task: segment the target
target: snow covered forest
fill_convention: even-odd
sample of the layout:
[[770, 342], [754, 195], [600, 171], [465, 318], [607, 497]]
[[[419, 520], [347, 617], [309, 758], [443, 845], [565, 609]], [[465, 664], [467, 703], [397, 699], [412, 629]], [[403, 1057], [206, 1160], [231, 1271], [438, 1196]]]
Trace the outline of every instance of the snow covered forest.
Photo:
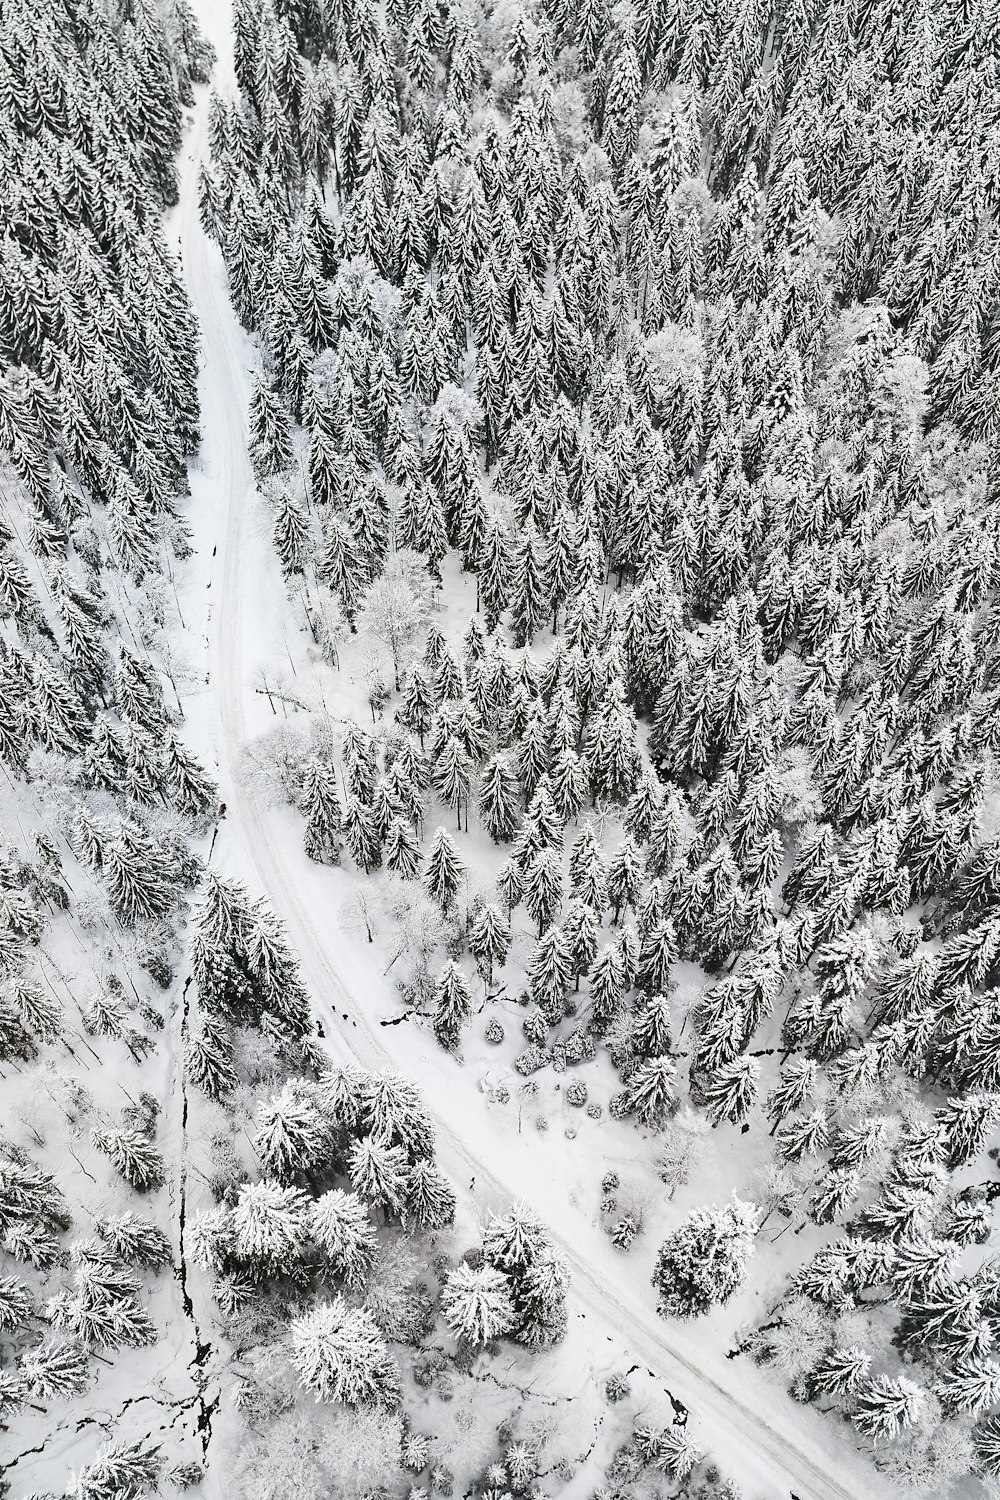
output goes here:
[[1000, 1497], [1000, 377], [1000, 25], [983, 0], [245, 0], [8, 0], [0, 25], [0, 1498], [118, 1500], [175, 1494], [243, 1500], [865, 1500]]

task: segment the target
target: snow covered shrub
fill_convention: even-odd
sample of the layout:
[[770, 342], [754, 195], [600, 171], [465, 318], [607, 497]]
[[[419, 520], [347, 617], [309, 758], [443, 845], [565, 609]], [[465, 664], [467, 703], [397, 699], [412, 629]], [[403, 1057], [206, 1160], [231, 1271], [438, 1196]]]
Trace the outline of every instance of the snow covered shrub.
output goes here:
[[644, 1465], [643, 1459], [635, 1443], [631, 1439], [618, 1447], [611, 1459], [606, 1471], [606, 1476], [612, 1488], [611, 1494], [633, 1494], [632, 1486], [640, 1479]]
[[641, 1227], [639, 1222], [633, 1214], [626, 1214], [623, 1218], [613, 1225], [610, 1234], [612, 1242], [617, 1249], [625, 1251], [629, 1250]]
[[437, 1464], [431, 1469], [429, 1477], [431, 1492], [448, 1498], [453, 1494], [454, 1486], [454, 1475], [448, 1467], [442, 1464]]
[[678, 1228], [668, 1235], [660, 1248], [652, 1280], [659, 1295], [657, 1310], [661, 1316], [691, 1317], [707, 1312], [712, 1306], [727, 1301], [745, 1279], [758, 1222], [758, 1210], [735, 1197], [722, 1209], [699, 1208], [692, 1211]]
[[205, 1470], [202, 1464], [195, 1461], [186, 1461], [174, 1466], [170, 1471], [168, 1475], [169, 1482], [177, 1488], [182, 1489], [190, 1488], [201, 1483], [205, 1476]]
[[586, 1083], [581, 1079], [574, 1079], [565, 1090], [565, 1098], [567, 1103], [576, 1108], [581, 1108], [586, 1105], [588, 1098], [588, 1089]]
[[430, 1451], [430, 1440], [425, 1434], [409, 1430], [404, 1433], [401, 1446], [401, 1459], [403, 1467], [412, 1473], [418, 1473], [428, 1465]]
[[435, 1364], [429, 1360], [418, 1360], [413, 1365], [411, 1371], [416, 1386], [421, 1389], [430, 1389], [434, 1384], [437, 1371]]
[[596, 1048], [592, 1035], [585, 1027], [576, 1027], [563, 1042], [565, 1060], [567, 1064], [572, 1065], [593, 1061], [596, 1056]]
[[628, 1088], [614, 1093], [609, 1102], [609, 1114], [613, 1120], [622, 1120], [628, 1117], [632, 1108], [632, 1097]]
[[528, 1048], [514, 1059], [514, 1069], [523, 1076], [529, 1076], [539, 1071], [548, 1065], [551, 1060], [551, 1054], [547, 1049], [533, 1045]]
[[543, 1048], [547, 1040], [550, 1028], [547, 1020], [542, 1010], [535, 1005], [528, 1012], [522, 1022], [522, 1030], [527, 1041], [536, 1047]]
[[492, 1045], [498, 1045], [502, 1043], [504, 1039], [504, 1029], [500, 1022], [495, 1018], [491, 1018], [486, 1027], [484, 1033], [486, 1041]]

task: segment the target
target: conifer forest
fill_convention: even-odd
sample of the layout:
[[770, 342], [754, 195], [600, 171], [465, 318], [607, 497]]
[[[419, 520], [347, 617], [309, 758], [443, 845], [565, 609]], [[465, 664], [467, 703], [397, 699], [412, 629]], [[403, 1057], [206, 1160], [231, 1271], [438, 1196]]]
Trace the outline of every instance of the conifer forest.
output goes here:
[[1000, 19], [981, 0], [0, 0], [0, 1500], [944, 1500], [1000, 1500]]

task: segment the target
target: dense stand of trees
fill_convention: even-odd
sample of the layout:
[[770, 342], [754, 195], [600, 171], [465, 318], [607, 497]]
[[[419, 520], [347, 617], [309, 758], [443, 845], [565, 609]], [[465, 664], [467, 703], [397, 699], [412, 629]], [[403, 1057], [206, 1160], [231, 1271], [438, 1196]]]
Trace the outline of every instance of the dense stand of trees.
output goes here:
[[[838, 1316], [878, 1295], [919, 1380], [848, 1358], [828, 1317], [806, 1394], [832, 1393], [863, 1435], [911, 1434], [892, 1461], [947, 1480], [949, 1463], [998, 1472], [990, 1261], [971, 1271], [966, 1251], [988, 1237], [993, 1189], [975, 1165], [997, 1118], [998, 891], [991, 805], [997, 745], [998, 346], [996, 45], [984, 8], [817, 5], [642, 8], [523, 6], [483, 14], [401, 1], [381, 16], [357, 7], [236, 7], [238, 99], [216, 102], [201, 211], [224, 251], [235, 302], [263, 355], [250, 412], [254, 465], [274, 508], [277, 553], [318, 637], [332, 611], [385, 648], [369, 701], [396, 724], [344, 743], [345, 803], [336, 797], [333, 762], [302, 775], [310, 853], [421, 880], [454, 932], [453, 961], [426, 989], [440, 1041], [457, 1047], [471, 1010], [461, 945], [490, 980], [508, 957], [510, 912], [521, 905], [539, 935], [528, 964], [527, 1072], [556, 1054], [580, 986], [590, 1038], [604, 1036], [624, 1082], [613, 1109], [655, 1128], [669, 1118], [684, 1085], [671, 1005], [678, 962], [703, 971], [686, 1065], [689, 1094], [717, 1124], [743, 1124], [763, 1110], [775, 1133], [776, 1203], [840, 1234], [797, 1277], [798, 1298]], [[495, 906], [466, 911], [461, 831], [472, 815], [508, 853]], [[451, 556], [475, 579], [477, 611], [460, 647], [427, 619]], [[503, 1318], [503, 1293], [483, 1273], [471, 1324]], [[786, 1060], [765, 1091], [758, 1053], [777, 1045]], [[458, 836], [424, 819], [435, 804], [450, 806]]]
[[[162, 211], [176, 199], [174, 157], [180, 141], [181, 111], [211, 60], [182, 0], [164, 17], [153, 4], [56, 7], [40, 1], [7, 12], [0, 37], [0, 76], [8, 105], [0, 125], [0, 153], [8, 197], [0, 270], [0, 446], [5, 503], [0, 532], [0, 751], [8, 776], [25, 777], [44, 791], [61, 784], [75, 805], [60, 799], [58, 821], [79, 859], [97, 873], [113, 916], [127, 926], [161, 923], [197, 872], [183, 840], [187, 825], [214, 806], [214, 788], [177, 733], [180, 708], [157, 638], [167, 619], [164, 585], [174, 560], [189, 551], [178, 503], [187, 490], [187, 462], [199, 439], [195, 325], [162, 228]], [[52, 844], [47, 861], [57, 867], [60, 851]]]
[[[143, 1092], [118, 1113], [95, 1101], [89, 1068], [116, 1054], [137, 1068], [154, 1047], [165, 1017], [149, 997], [172, 985], [180, 907], [200, 868], [189, 842], [214, 804], [215, 788], [182, 742], [180, 703], [162, 635], [173, 563], [189, 553], [180, 505], [187, 491], [187, 463], [199, 440], [195, 328], [177, 267], [164, 239], [163, 214], [177, 198], [175, 164], [184, 107], [212, 63], [185, 1], [102, 3], [28, 0], [0, 14], [0, 169], [4, 190], [0, 253], [0, 731], [7, 836], [21, 835], [0, 857], [0, 1067], [4, 1075], [0, 1149], [0, 1416], [9, 1439], [36, 1413], [81, 1396], [119, 1350], [152, 1344], [159, 1332], [147, 1304], [147, 1282], [173, 1260], [155, 1196], [166, 1172], [155, 1138], [160, 1102]], [[80, 1471], [74, 1493], [91, 1500], [140, 1492], [157, 1480], [163, 1462], [143, 1443], [118, 1445]], [[48, 1171], [67, 1130], [85, 1174]], [[76, 988], [63, 982], [57, 956], [66, 940], [77, 943]], [[153, 1198], [148, 1210], [93, 1214], [123, 1194]], [[27, 1126], [32, 1153], [15, 1143]]]

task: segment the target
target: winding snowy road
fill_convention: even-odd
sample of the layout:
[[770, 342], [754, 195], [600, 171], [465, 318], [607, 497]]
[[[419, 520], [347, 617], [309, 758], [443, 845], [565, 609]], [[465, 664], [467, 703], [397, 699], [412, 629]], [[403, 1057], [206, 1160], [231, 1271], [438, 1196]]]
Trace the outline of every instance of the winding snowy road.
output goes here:
[[[248, 614], [260, 604], [269, 581], [249, 559], [262, 550], [249, 522], [253, 482], [246, 445], [246, 374], [257, 358], [230, 305], [221, 255], [200, 227], [197, 203], [197, 171], [207, 152], [207, 96], [202, 89], [182, 165], [180, 222], [186, 283], [201, 330], [203, 361], [200, 382], [204, 439], [199, 463], [192, 475], [192, 521], [198, 553], [213, 554], [205, 648], [214, 716], [202, 726], [211, 739], [228, 812], [219, 834], [219, 853], [225, 865], [259, 887], [285, 922], [332, 1049], [369, 1067], [407, 1069], [420, 1080], [420, 1050], [425, 1038], [410, 1028], [381, 1029], [368, 1004], [358, 1001], [357, 974], [347, 973], [336, 923], [307, 894], [316, 872], [280, 837], [273, 814], [261, 809], [242, 787], [236, 771], [248, 734], [249, 676], [256, 662], [246, 653]], [[844, 1446], [838, 1453], [834, 1425], [793, 1404], [743, 1361], [731, 1363], [700, 1344], [697, 1335], [657, 1321], [651, 1287], [644, 1297], [614, 1277], [595, 1231], [585, 1243], [578, 1216], [546, 1194], [535, 1206], [555, 1231], [571, 1269], [571, 1310], [587, 1321], [592, 1338], [607, 1340], [657, 1375], [692, 1411], [711, 1446], [731, 1460], [747, 1492], [782, 1500], [871, 1500], [885, 1491], [877, 1474]], [[427, 1095], [436, 1115], [440, 1160], [460, 1190], [471, 1177], [498, 1201], [529, 1197], [510, 1142], [469, 1128], [470, 1111], [484, 1108], [473, 1087], [456, 1085]], [[200, 19], [221, 57], [220, 71], [229, 72], [228, 7], [202, 0]], [[470, 1141], [491, 1152], [489, 1161], [475, 1156]], [[276, 564], [270, 582], [283, 593]]]

